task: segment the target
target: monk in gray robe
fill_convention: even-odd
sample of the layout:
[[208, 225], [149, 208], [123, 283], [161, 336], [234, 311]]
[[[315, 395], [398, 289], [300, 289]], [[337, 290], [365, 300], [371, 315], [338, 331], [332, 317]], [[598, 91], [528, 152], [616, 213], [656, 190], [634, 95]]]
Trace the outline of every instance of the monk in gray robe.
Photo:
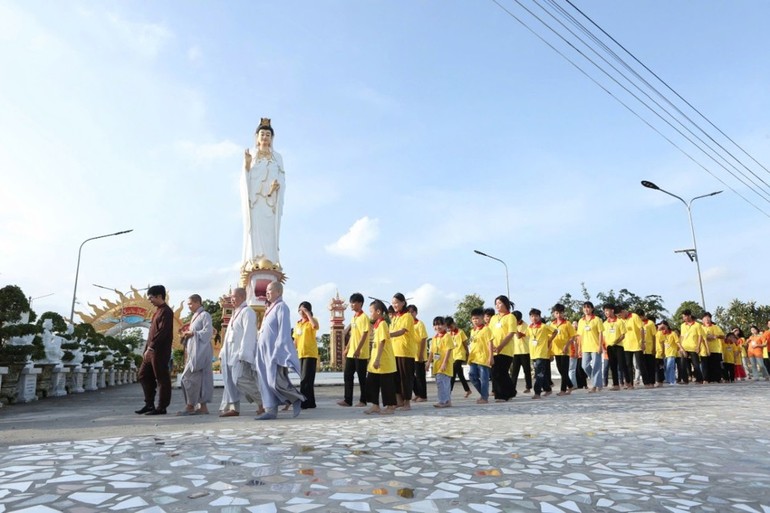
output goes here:
[[240, 402], [242, 397], [259, 406], [262, 402], [259, 391], [256, 370], [257, 318], [253, 309], [246, 304], [247, 293], [244, 288], [235, 288], [232, 298], [234, 309], [224, 337], [223, 346], [220, 352], [221, 368], [224, 384], [224, 391], [220, 408], [220, 417], [235, 417], [240, 415]]
[[257, 344], [257, 360], [259, 382], [265, 413], [255, 418], [259, 420], [276, 419], [278, 406], [282, 404], [291, 404], [293, 408], [293, 416], [297, 417], [301, 410], [301, 403], [305, 398], [291, 382], [288, 375], [290, 370], [299, 373], [300, 365], [296, 349], [291, 334], [290, 309], [282, 299], [283, 287], [280, 282], [272, 282], [267, 286], [266, 295], [269, 305], [258, 333]]
[[212, 400], [214, 386], [212, 365], [213, 351], [211, 340], [213, 333], [213, 328], [211, 315], [203, 309], [201, 295], [193, 294], [188, 299], [187, 304], [193, 316], [188, 326], [183, 330], [181, 334], [187, 358], [181, 377], [181, 386], [186, 405], [185, 409], [177, 413], [177, 415], [187, 415], [208, 414], [207, 404]]

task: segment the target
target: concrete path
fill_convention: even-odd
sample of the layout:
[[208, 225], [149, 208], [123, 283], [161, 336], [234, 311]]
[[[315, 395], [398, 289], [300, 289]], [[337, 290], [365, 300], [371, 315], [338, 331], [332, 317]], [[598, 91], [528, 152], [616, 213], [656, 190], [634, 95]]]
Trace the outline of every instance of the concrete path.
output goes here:
[[[595, 394], [583, 392], [535, 401], [521, 395], [508, 403], [479, 405], [456, 389], [453, 408], [438, 411], [427, 402], [394, 416], [365, 416], [360, 408], [336, 407], [342, 387], [318, 387], [317, 408], [292, 419], [285, 413], [276, 421], [255, 422], [250, 415], [220, 420], [216, 415], [190, 417], [134, 415], [133, 410], [142, 406], [140, 386], [132, 385], [0, 409], [0, 512], [49, 513], [134, 512], [335, 512], [340, 511], [417, 512], [630, 512], [634, 511], [697, 512], [770, 512], [770, 384], [745, 382], [726, 385], [681, 386]], [[175, 390], [171, 410], [181, 409], [181, 395]]]

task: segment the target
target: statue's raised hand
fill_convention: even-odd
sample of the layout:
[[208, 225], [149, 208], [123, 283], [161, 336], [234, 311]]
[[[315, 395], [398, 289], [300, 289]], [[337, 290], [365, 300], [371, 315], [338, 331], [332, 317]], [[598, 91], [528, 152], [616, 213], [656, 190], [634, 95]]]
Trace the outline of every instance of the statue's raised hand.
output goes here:
[[244, 156], [244, 165], [245, 169], [249, 170], [251, 167], [252, 160], [252, 156], [250, 153], [248, 147], [245, 151]]

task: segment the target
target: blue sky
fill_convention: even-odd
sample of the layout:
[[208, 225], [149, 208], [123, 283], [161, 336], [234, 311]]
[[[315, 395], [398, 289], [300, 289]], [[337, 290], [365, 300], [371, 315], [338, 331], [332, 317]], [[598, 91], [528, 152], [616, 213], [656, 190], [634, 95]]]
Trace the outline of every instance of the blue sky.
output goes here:
[[[0, 283], [18, 284], [36, 300], [33, 308], [69, 314], [78, 245], [86, 238], [133, 227], [130, 235], [89, 242], [83, 249], [77, 309], [105, 294], [91, 283], [122, 289], [165, 283], [175, 306], [194, 291], [214, 300], [236, 284], [242, 243], [238, 184], [243, 148], [251, 145], [259, 117], [271, 117], [288, 176], [281, 239], [281, 260], [288, 277], [286, 297], [292, 305], [310, 299], [323, 326], [328, 326], [327, 303], [335, 291], [389, 298], [398, 290], [413, 298], [425, 319], [453, 312], [458, 298], [475, 292], [490, 300], [506, 290], [502, 265], [473, 254], [475, 248], [504, 259], [510, 268], [511, 295], [519, 308], [548, 308], [565, 292], [578, 293], [583, 281], [592, 293], [625, 287], [640, 295], [661, 294], [669, 311], [698, 294], [694, 264], [672, 250], [691, 247], [686, 211], [676, 200], [638, 185], [645, 178], [687, 198], [724, 188], [491, 2], [440, 1], [197, 2], [0, 2], [0, 242]], [[770, 40], [764, 21], [770, 18], [770, 5], [758, 2], [666, 1], [629, 2], [579, 1], [578, 5], [763, 163], [768, 163], [770, 70], [763, 65]], [[695, 203], [694, 214], [709, 310], [736, 297], [767, 302], [767, 281], [759, 271], [766, 265], [768, 219], [729, 191]]]

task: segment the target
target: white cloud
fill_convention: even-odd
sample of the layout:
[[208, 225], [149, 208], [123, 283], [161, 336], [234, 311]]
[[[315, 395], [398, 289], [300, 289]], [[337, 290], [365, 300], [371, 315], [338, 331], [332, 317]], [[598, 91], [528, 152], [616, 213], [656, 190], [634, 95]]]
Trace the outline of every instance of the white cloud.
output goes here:
[[428, 310], [439, 311], [444, 311], [444, 315], [454, 311], [458, 297], [455, 293], [444, 292], [434, 285], [430, 283], [424, 283], [416, 289], [404, 294], [408, 298], [408, 303], [417, 305], [421, 313]]
[[220, 141], [222, 142], [197, 144], [189, 141], [179, 141], [174, 145], [178, 151], [194, 161], [200, 163], [213, 160], [233, 158], [243, 152], [245, 149], [229, 140]]
[[361, 259], [368, 253], [370, 245], [378, 239], [379, 235], [379, 219], [370, 219], [367, 215], [355, 221], [348, 231], [332, 244], [326, 245], [325, 248], [330, 253], [355, 259]]
[[131, 22], [113, 13], [111, 13], [106, 16], [115, 33], [121, 37], [126, 45], [145, 57], [153, 58], [157, 56], [160, 51], [174, 35], [166, 26], [156, 23]]
[[203, 55], [201, 50], [199, 46], [195, 45], [188, 49], [187, 56], [188, 60], [192, 63], [196, 63], [200, 61]]

